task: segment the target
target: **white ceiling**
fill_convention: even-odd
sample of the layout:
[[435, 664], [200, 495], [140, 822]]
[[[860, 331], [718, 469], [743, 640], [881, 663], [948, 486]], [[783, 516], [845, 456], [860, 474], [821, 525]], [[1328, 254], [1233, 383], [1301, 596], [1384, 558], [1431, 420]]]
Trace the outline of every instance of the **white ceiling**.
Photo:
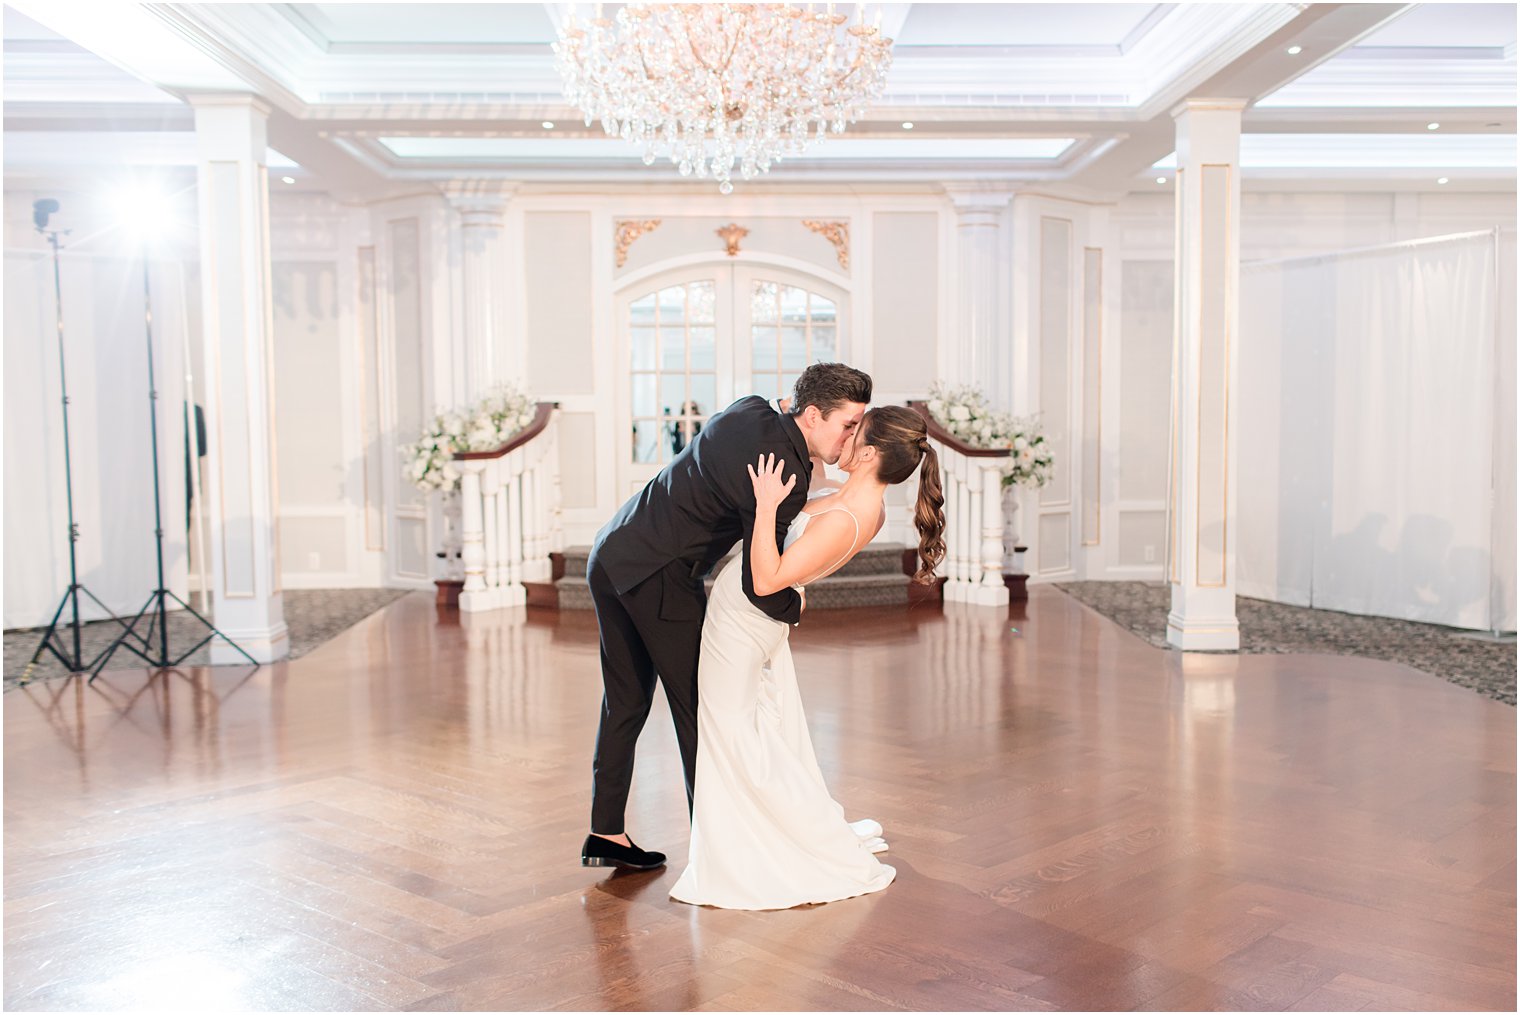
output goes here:
[[[1006, 179], [1095, 194], [1115, 194], [1147, 185], [1173, 146], [1172, 109], [1189, 94], [1246, 99], [1246, 183], [1355, 177], [1377, 186], [1448, 168], [1454, 185], [1514, 184], [1515, 4], [1100, 4], [918, 3], [867, 5], [897, 43], [885, 94], [842, 139], [774, 168], [766, 181]], [[251, 90], [270, 102], [270, 143], [294, 159], [299, 186], [363, 199], [466, 173], [534, 181], [677, 180], [666, 161], [649, 167], [565, 104], [549, 50], [556, 24], [575, 6], [586, 17], [590, 4], [141, 4], [109, 0], [15, 0], [3, 17], [7, 176], [63, 172], [99, 161], [85, 157], [91, 132], [114, 135], [97, 147], [130, 164], [164, 165], [194, 148], [167, 136], [194, 130], [184, 96], [202, 90]]]

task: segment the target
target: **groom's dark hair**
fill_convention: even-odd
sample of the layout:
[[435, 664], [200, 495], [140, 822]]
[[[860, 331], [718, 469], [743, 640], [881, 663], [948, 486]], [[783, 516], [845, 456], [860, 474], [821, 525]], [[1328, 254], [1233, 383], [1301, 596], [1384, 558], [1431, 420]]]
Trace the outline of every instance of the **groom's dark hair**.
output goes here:
[[825, 417], [843, 405], [850, 402], [869, 404], [872, 392], [872, 381], [868, 374], [841, 363], [817, 363], [806, 368], [795, 382], [788, 412], [797, 416], [810, 405], [816, 406]]

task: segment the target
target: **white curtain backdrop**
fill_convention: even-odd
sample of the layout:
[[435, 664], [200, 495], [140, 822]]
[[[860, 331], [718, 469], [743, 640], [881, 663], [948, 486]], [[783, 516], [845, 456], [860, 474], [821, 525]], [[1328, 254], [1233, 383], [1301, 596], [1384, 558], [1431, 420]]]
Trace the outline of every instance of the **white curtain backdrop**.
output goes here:
[[1500, 236], [1484, 231], [1327, 255], [1244, 265], [1242, 269], [1239, 422], [1239, 528], [1237, 590], [1244, 595], [1322, 608], [1488, 630], [1515, 630], [1515, 372], [1513, 315], [1501, 329], [1500, 300], [1514, 301], [1513, 276], [1501, 287], [1498, 271]]
[[[79, 530], [78, 580], [119, 616], [138, 612], [158, 583], [155, 555], [147, 359], [141, 260], [122, 256], [64, 251], [61, 261], [75, 520]], [[51, 254], [39, 238], [39, 250], [6, 250], [4, 265], [4, 625], [6, 629], [47, 625], [69, 584], [69, 572], [62, 413]], [[152, 260], [151, 273], [166, 585], [188, 600], [184, 428], [186, 279], [179, 262]], [[104, 614], [85, 598], [81, 616], [96, 620]]]

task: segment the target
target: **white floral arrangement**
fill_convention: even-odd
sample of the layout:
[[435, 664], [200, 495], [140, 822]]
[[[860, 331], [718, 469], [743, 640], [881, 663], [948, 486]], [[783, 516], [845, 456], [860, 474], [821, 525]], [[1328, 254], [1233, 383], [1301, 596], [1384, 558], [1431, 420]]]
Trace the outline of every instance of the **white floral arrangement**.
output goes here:
[[928, 409], [941, 426], [966, 444], [984, 449], [1007, 448], [1012, 452], [1003, 465], [1003, 484], [1041, 488], [1051, 481], [1054, 462], [1039, 424], [1034, 417], [1019, 417], [990, 409], [979, 389], [970, 385], [955, 386], [937, 381], [929, 393]]
[[487, 395], [473, 407], [464, 411], [448, 411], [439, 413], [418, 440], [399, 449], [404, 461], [404, 475], [408, 481], [421, 490], [450, 492], [457, 489], [460, 473], [452, 457], [457, 452], [494, 450], [507, 442], [532, 422], [536, 414], [536, 402], [514, 385], [503, 385]]

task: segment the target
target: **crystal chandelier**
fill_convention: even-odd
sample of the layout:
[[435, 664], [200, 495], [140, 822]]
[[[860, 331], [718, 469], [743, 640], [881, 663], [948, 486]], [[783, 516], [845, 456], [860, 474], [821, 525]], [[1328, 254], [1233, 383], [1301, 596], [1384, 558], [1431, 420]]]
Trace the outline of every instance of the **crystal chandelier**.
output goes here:
[[710, 3], [636, 3], [624, 5], [613, 20], [597, 15], [582, 28], [572, 12], [554, 49], [569, 101], [584, 113], [586, 126], [599, 119], [608, 134], [642, 146], [645, 165], [666, 154], [684, 176], [713, 177], [724, 195], [731, 192], [733, 169], [749, 180], [789, 155], [801, 154], [810, 138], [822, 139], [829, 128], [837, 135], [862, 114], [867, 103], [881, 93], [890, 63], [892, 40], [881, 36], [878, 10], [875, 25], [865, 24], [864, 3], [854, 24], [829, 3], [825, 12], [784, 4]]

